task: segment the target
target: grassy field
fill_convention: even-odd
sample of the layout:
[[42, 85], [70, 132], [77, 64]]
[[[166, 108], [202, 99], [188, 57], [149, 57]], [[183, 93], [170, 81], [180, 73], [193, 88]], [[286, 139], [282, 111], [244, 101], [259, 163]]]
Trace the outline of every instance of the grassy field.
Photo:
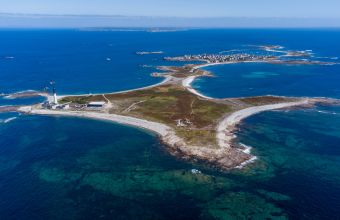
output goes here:
[[[181, 85], [181, 80], [176, 83], [168, 84], [148, 89], [128, 92], [126, 93], [83, 96], [71, 96], [63, 98], [60, 102], [63, 103], [70, 102], [76, 104], [85, 104], [92, 101], [105, 101], [109, 100], [112, 104], [110, 108], [106, 108], [105, 111], [114, 114], [125, 115], [162, 123], [174, 128], [178, 136], [182, 137], [186, 142], [193, 145], [217, 147], [215, 129], [218, 122], [222, 117], [234, 111], [251, 106], [270, 104], [289, 101], [295, 101], [292, 99], [270, 96], [242, 98], [219, 100], [209, 100], [203, 99], [189, 92]], [[159, 70], [166, 71], [168, 75], [178, 79], [185, 78], [192, 75], [205, 76], [212, 76], [209, 72], [198, 69], [192, 72], [193, 64], [180, 67], [159, 67]], [[161, 76], [161, 74], [155, 74], [155, 76]]]
[[254, 97], [234, 99], [227, 99], [223, 101], [207, 100], [199, 97], [189, 92], [180, 85], [169, 84], [148, 89], [117, 94], [96, 95], [86, 96], [71, 96], [63, 98], [60, 102], [71, 102], [77, 104], [85, 104], [91, 101], [105, 101], [110, 100], [113, 106], [105, 110], [112, 114], [119, 114], [149, 120], [166, 124], [174, 129], [178, 136], [182, 137], [188, 144], [195, 145], [217, 147], [216, 138], [216, 133], [215, 129], [218, 122], [222, 117], [236, 110], [251, 106], [263, 105], [297, 100], [292, 98], [269, 96]]
[[[107, 94], [104, 96], [112, 102], [112, 108], [108, 110], [110, 113], [131, 116], [150, 120], [167, 124], [175, 129], [178, 135], [185, 139], [188, 143], [207, 146], [208, 145], [212, 146], [216, 144], [215, 135], [215, 128], [218, 120], [226, 114], [232, 111], [230, 105], [202, 99], [190, 93], [180, 86], [170, 85], [156, 87], [151, 89], [118, 94]], [[61, 102], [70, 102], [79, 104], [83, 104], [92, 101], [106, 101], [102, 95], [92, 95], [94, 96], [68, 97], [64, 98]]]
[[295, 98], [284, 97], [274, 96], [255, 96], [257, 97], [252, 97], [242, 98], [236, 99], [246, 104], [254, 106], [264, 105], [280, 103], [285, 102], [293, 102], [298, 100]]

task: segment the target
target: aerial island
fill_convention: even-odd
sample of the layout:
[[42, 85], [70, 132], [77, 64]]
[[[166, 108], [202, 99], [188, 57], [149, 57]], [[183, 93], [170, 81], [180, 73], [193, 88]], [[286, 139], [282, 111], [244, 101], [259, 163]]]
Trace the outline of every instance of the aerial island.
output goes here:
[[[153, 73], [153, 77], [164, 77], [164, 80], [160, 83], [142, 88], [112, 93], [58, 96], [54, 93], [46, 103], [19, 107], [14, 110], [29, 114], [72, 116], [106, 120], [150, 130], [158, 134], [169, 153], [179, 158], [190, 161], [201, 162], [221, 170], [228, 170], [236, 168], [242, 168], [256, 160], [256, 156], [252, 155], [250, 147], [241, 144], [236, 141], [235, 131], [242, 120], [252, 115], [269, 110], [297, 107], [311, 107], [318, 103], [332, 104], [338, 102], [337, 100], [322, 98], [296, 97], [269, 96], [247, 97], [218, 99], [205, 96], [192, 88], [191, 84], [197, 77], [212, 77], [211, 73], [201, 68], [206, 66], [247, 62], [263, 62], [281, 65], [332, 65], [338, 63], [325, 62], [313, 60], [299, 59], [299, 56], [306, 57], [306, 53], [297, 51], [289, 51], [281, 56], [269, 55], [236, 54], [228, 55], [205, 54], [195, 55], [186, 55], [179, 57], [165, 57], [164, 59], [172, 61], [198, 61], [202, 63], [179, 66], [166, 66], [158, 67], [159, 72]], [[277, 46], [262, 46], [263, 50], [274, 50], [280, 48]], [[282, 56], [291, 56], [295, 59], [281, 59]], [[8, 107], [10, 111], [13, 111], [13, 107]]]

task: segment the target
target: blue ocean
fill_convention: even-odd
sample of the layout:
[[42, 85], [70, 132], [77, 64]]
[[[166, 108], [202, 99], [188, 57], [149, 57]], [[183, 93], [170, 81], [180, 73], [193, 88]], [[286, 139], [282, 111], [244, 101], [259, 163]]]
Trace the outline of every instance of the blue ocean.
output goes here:
[[[253, 147], [252, 152], [260, 159], [246, 168], [225, 173], [217, 171], [199, 163], [189, 163], [170, 156], [154, 134], [143, 130], [108, 122], [75, 118], [22, 115], [15, 113], [0, 113], [0, 219], [186, 219], [338, 219], [340, 214], [340, 106], [319, 105], [314, 108], [264, 112], [246, 119], [238, 131], [238, 141]], [[183, 63], [162, 60], [166, 56], [180, 56], [185, 54], [218, 53], [233, 50], [249, 50], [250, 45], [282, 45], [286, 50], [312, 51], [313, 59], [340, 62], [340, 29], [201, 29], [161, 32], [103, 29], [76, 30], [2, 29], [0, 33], [0, 95], [29, 90], [41, 90], [54, 80], [59, 94], [76, 94], [118, 91], [152, 85], [163, 79], [149, 76], [159, 65], [183, 65]], [[340, 65], [281, 65], [258, 63], [237, 64], [205, 67], [215, 76], [197, 79], [192, 86], [207, 96], [222, 98], [272, 95], [340, 98]], [[0, 106], [28, 104], [41, 102], [44, 98], [8, 99], [0, 96]], [[163, 51], [164, 54], [136, 55], [137, 51]], [[192, 173], [190, 169], [199, 169], [202, 173]]]

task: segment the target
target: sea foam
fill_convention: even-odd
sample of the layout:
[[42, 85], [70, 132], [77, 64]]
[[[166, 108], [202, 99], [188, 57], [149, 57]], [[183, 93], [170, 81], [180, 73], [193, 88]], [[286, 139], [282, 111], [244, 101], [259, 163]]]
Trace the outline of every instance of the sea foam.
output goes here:
[[0, 123], [6, 124], [18, 118], [16, 117], [11, 117], [6, 119], [0, 120]]

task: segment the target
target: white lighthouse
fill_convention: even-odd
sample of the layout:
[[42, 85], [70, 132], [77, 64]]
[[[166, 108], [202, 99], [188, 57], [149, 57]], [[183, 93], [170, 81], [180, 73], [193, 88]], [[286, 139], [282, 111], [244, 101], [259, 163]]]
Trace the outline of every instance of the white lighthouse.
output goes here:
[[55, 82], [53, 81], [50, 82], [50, 83], [52, 87], [53, 96], [52, 99], [54, 99], [49, 101], [51, 102], [55, 105], [58, 105], [58, 100], [55, 86]]
[[58, 105], [58, 101], [56, 92], [55, 88], [53, 88], [53, 92], [54, 104]]

